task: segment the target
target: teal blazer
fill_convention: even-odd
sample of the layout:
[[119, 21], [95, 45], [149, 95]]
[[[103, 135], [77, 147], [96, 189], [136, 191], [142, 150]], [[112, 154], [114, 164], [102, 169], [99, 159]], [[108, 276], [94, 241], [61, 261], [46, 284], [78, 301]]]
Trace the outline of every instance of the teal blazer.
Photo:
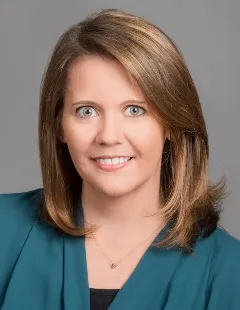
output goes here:
[[[6, 194], [0, 194], [0, 310], [61, 310], [90, 310], [90, 295], [87, 271], [85, 244], [83, 237], [72, 237], [57, 233], [54, 229], [40, 222], [37, 215], [43, 193], [42, 188], [26, 192]], [[179, 310], [240, 310], [240, 241], [219, 227], [209, 237], [197, 241], [194, 254], [188, 255], [176, 249], [161, 249], [149, 247], [133, 272], [118, 293], [108, 309], [113, 310]], [[159, 239], [164, 236], [166, 229], [160, 232]], [[77, 205], [81, 211], [81, 200]]]

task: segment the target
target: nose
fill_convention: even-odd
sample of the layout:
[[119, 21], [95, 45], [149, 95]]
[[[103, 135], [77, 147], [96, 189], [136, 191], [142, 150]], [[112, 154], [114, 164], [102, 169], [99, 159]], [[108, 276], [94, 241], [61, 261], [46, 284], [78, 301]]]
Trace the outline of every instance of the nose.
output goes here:
[[112, 115], [108, 115], [103, 119], [101, 120], [98, 131], [97, 130], [96, 141], [99, 144], [109, 145], [113, 145], [118, 143], [122, 143], [123, 139], [123, 123], [122, 123], [120, 118], [117, 117]]

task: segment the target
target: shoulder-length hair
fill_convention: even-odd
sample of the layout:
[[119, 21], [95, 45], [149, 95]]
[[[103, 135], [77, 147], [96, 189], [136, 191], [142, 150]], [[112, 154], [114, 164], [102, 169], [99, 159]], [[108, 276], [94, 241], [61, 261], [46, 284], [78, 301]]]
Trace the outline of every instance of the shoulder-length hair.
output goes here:
[[77, 58], [89, 55], [96, 55], [117, 60], [123, 65], [132, 81], [138, 84], [156, 118], [169, 129], [171, 138], [165, 142], [162, 158], [162, 164], [160, 178], [160, 192], [163, 203], [161, 213], [171, 225], [164, 240], [155, 245], [160, 246], [177, 247], [192, 252], [194, 244], [200, 234], [205, 237], [210, 235], [218, 225], [221, 209], [221, 201], [227, 196], [226, 175], [216, 184], [210, 184], [208, 173], [209, 148], [206, 127], [197, 91], [180, 50], [176, 45], [161, 29], [142, 18], [117, 9], [107, 9], [90, 14], [82, 21], [72, 26], [63, 33], [56, 44], [42, 80], [40, 101], [39, 120], [39, 147], [44, 197], [40, 215], [41, 219], [53, 226], [61, 232], [73, 236], [86, 236], [96, 228], [77, 224], [75, 218], [75, 204], [80, 194], [82, 179], [76, 170], [71, 159], [67, 146], [59, 140], [64, 99], [64, 95], [69, 70]]

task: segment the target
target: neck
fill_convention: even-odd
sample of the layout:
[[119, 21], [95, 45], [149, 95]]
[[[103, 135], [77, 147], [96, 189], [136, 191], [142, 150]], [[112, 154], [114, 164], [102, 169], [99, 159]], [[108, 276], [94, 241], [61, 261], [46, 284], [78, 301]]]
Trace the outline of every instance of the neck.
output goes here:
[[143, 227], [147, 228], [151, 228], [154, 221], [154, 225], [163, 221], [159, 215], [159, 211], [161, 207], [161, 201], [159, 193], [159, 183], [155, 182], [155, 187], [150, 181], [132, 192], [120, 197], [111, 197], [97, 191], [87, 183], [83, 182], [82, 191], [82, 196], [81, 198], [83, 207], [84, 217], [87, 223], [99, 225], [109, 229], [114, 228], [115, 232], [119, 227], [119, 230], [131, 228], [139, 229]]

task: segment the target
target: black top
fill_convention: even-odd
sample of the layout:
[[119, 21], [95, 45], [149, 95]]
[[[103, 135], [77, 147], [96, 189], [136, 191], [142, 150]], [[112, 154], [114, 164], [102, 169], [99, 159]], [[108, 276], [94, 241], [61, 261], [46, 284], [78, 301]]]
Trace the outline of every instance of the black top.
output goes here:
[[90, 288], [90, 309], [93, 310], [107, 310], [107, 309], [110, 305], [115, 297], [119, 290], [120, 289], [104, 289]]

